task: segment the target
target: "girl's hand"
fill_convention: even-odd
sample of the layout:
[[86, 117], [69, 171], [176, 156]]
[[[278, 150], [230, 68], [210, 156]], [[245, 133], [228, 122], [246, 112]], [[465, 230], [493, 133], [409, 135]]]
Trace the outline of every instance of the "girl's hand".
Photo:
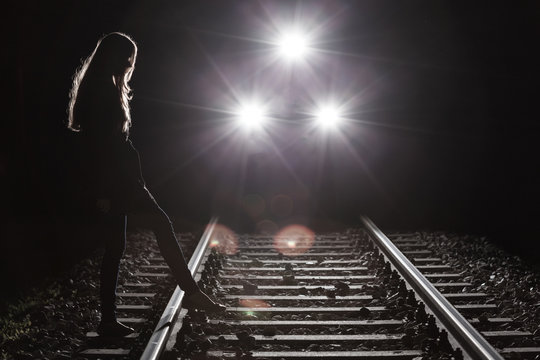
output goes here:
[[101, 211], [103, 213], [107, 213], [109, 212], [111, 207], [111, 203], [110, 199], [104, 198], [98, 198], [96, 202], [96, 206], [100, 212]]

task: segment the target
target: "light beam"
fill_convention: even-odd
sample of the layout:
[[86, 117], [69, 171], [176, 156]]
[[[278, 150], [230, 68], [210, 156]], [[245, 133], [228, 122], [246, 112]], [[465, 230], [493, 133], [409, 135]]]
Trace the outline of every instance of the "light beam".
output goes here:
[[315, 113], [315, 120], [319, 126], [326, 129], [333, 128], [337, 127], [342, 120], [342, 115], [339, 108], [335, 106], [330, 105], [326, 105], [319, 108]]
[[260, 128], [265, 121], [265, 109], [257, 103], [248, 103], [240, 106], [236, 113], [236, 118], [241, 127], [248, 130]]
[[306, 36], [297, 31], [296, 31], [283, 34], [277, 43], [278, 51], [279, 55], [287, 60], [291, 61], [295, 61], [303, 59], [307, 55], [309, 51], [309, 46], [308, 41]]

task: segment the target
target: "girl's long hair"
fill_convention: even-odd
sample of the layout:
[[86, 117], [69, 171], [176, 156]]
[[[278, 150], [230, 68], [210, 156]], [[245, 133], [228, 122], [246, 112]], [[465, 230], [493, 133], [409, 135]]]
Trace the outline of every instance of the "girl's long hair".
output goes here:
[[70, 96], [70, 100], [68, 108], [68, 128], [77, 132], [88, 132], [113, 131], [120, 130], [127, 138], [131, 124], [131, 119], [129, 103], [132, 97], [129, 82], [133, 72], [137, 54], [137, 47], [134, 41], [126, 34], [115, 32], [106, 35], [99, 39], [92, 53], [82, 63], [74, 75]]

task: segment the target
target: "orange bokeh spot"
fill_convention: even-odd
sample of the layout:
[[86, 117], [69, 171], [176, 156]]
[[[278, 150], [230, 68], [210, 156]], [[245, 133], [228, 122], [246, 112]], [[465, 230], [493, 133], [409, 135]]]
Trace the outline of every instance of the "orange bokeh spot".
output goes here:
[[315, 235], [313, 231], [306, 227], [301, 225], [290, 225], [278, 232], [274, 237], [273, 245], [276, 250], [284, 255], [296, 255], [304, 253], [310, 249], [313, 245]]
[[271, 306], [263, 300], [255, 299], [239, 299], [239, 305], [242, 307], [262, 308], [267, 308]]
[[238, 239], [235, 233], [227, 227], [220, 224], [216, 224], [213, 232], [209, 241], [209, 245], [211, 248], [215, 248], [218, 252], [229, 255], [235, 254], [238, 250]]

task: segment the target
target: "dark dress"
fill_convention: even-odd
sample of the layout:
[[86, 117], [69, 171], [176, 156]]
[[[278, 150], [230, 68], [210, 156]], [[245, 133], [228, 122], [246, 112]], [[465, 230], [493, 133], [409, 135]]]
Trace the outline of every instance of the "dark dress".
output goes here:
[[[152, 195], [146, 187], [141, 171], [139, 155], [131, 141], [122, 134], [116, 135], [104, 135], [114, 133], [108, 130], [99, 132], [81, 131], [80, 135], [82, 145], [81, 160], [83, 178], [82, 183], [86, 185], [84, 200], [91, 216], [97, 216], [103, 224], [110, 236], [106, 236], [104, 240], [105, 253], [103, 258], [100, 277], [101, 281], [100, 292], [102, 311], [102, 319], [109, 320], [115, 320], [116, 308], [115, 304], [117, 279], [120, 260], [125, 249], [125, 235], [128, 215], [139, 213], [147, 215], [151, 218], [150, 226], [156, 236], [160, 250], [178, 284], [188, 295], [199, 290], [188, 268], [186, 260], [178, 243], [171, 223], [165, 212], [161, 209]], [[100, 212], [96, 205], [98, 199], [110, 199], [110, 210], [106, 212]]]
[[111, 204], [110, 215], [117, 215], [150, 211], [156, 206], [154, 199], [147, 190], [141, 171], [139, 155], [131, 141], [123, 136], [109, 137], [92, 136], [81, 133], [83, 141], [83, 158], [81, 163], [86, 165], [83, 171], [84, 183], [89, 185], [86, 190], [89, 206], [95, 206], [96, 199], [109, 199]]

